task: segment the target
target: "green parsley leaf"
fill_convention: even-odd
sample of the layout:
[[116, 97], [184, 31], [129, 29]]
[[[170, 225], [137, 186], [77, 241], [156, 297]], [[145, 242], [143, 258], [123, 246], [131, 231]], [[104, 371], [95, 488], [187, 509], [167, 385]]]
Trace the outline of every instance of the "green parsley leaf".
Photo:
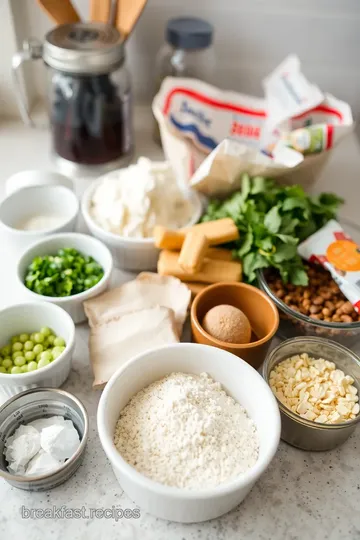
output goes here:
[[265, 226], [269, 231], [270, 232], [275, 234], [279, 231], [281, 223], [281, 217], [279, 212], [279, 208], [278, 206], [274, 206], [274, 207], [270, 209], [268, 213], [265, 216], [265, 220], [264, 222]]

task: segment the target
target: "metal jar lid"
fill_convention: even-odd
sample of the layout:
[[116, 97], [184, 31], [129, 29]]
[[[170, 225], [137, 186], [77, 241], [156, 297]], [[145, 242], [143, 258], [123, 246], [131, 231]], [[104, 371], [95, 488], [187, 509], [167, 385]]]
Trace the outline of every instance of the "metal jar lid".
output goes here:
[[115, 67], [123, 62], [125, 56], [124, 45], [124, 41], [119, 32], [116, 28], [106, 24], [100, 23], [78, 23], [61, 25], [50, 31], [46, 36], [43, 51], [43, 59], [52, 68], [70, 73], [83, 74], [88, 74], [105, 73], [110, 71]]
[[174, 47], [189, 50], [193, 50], [204, 49], [208, 47], [212, 44], [213, 36], [213, 27], [205, 20], [194, 17], [182, 17], [178, 18], [170, 19], [167, 24], [165, 35], [166, 41]]

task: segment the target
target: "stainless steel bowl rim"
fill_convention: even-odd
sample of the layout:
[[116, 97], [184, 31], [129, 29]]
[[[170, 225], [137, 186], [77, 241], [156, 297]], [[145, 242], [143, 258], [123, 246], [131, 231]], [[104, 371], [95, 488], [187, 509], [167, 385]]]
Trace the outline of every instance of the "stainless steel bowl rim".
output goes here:
[[299, 312], [292, 309], [286, 304], [272, 291], [267, 282], [264, 274], [263, 270], [257, 270], [257, 277], [260, 284], [263, 288], [267, 295], [272, 299], [276, 306], [290, 316], [317, 327], [321, 327], [333, 330], [351, 329], [355, 329], [360, 328], [360, 322], [346, 323], [330, 323], [325, 321], [317, 320], [311, 318]]
[[50, 478], [56, 475], [61, 471], [65, 470], [70, 467], [73, 462], [83, 453], [87, 442], [89, 430], [89, 421], [87, 412], [82, 402], [77, 397], [70, 393], [60, 389], [45, 387], [40, 387], [38, 388], [30, 389], [17, 394], [5, 402], [0, 408], [0, 414], [9, 404], [14, 402], [21, 397], [33, 393], [40, 393], [46, 391], [66, 396], [72, 400], [80, 409], [84, 419], [84, 433], [78, 449], [62, 466], [47, 474], [35, 476], [30, 476], [14, 475], [6, 471], [0, 470], [0, 476], [9, 481], [25, 482], [26, 483], [36, 482]]
[[[262, 374], [270, 389], [269, 378], [267, 375], [268, 367], [273, 355], [282, 348], [289, 344], [289, 342], [298, 342], [299, 344], [304, 341], [316, 343], [324, 343], [349, 354], [356, 363], [360, 366], [360, 357], [355, 353], [346, 347], [338, 343], [328, 339], [314, 336], [300, 336], [298, 337], [288, 339], [282, 342], [269, 353], [267, 355], [262, 367]], [[360, 413], [355, 417], [357, 418], [338, 424], [330, 424], [318, 423], [304, 418], [287, 408], [277, 397], [274, 392], [274, 397], [276, 398], [280, 411], [290, 418], [298, 423], [314, 428], [326, 430], [337, 430], [346, 428], [357, 424], [360, 419]]]

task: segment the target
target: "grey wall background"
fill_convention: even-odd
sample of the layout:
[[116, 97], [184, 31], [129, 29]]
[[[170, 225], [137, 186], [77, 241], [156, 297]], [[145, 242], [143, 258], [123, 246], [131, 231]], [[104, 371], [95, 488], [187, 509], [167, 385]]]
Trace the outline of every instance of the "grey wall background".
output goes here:
[[[305, 74], [323, 89], [350, 102], [356, 112], [360, 111], [360, 0], [149, 0], [144, 12], [128, 44], [128, 63], [132, 73], [135, 93], [138, 102], [149, 102], [152, 97], [154, 60], [157, 51], [163, 42], [164, 29], [167, 19], [175, 16], [192, 15], [202, 17], [210, 21], [215, 28], [216, 71], [214, 75], [214, 83], [223, 88], [236, 90], [262, 96], [261, 79], [279, 63], [289, 53], [299, 54]], [[21, 7], [22, 18], [21, 34], [42, 37], [52, 25], [33, 0], [10, 0]], [[32, 79], [32, 97], [37, 98], [44, 94], [45, 83], [44, 72], [39, 67]], [[74, 0], [84, 19], [88, 18], [89, 0]]]

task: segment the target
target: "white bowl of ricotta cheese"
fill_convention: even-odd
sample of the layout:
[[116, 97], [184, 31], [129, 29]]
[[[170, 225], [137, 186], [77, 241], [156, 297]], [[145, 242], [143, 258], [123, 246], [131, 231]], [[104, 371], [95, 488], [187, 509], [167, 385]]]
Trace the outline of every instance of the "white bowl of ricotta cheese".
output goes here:
[[199, 195], [192, 190], [180, 187], [168, 162], [152, 162], [146, 158], [140, 158], [136, 165], [108, 173], [100, 178], [85, 191], [82, 200], [81, 208], [84, 219], [92, 235], [103, 241], [112, 253], [115, 266], [124, 270], [135, 271], [152, 270], [156, 268], [159, 251], [154, 245], [152, 234], [153, 228], [157, 225], [162, 225], [172, 230], [196, 224], [200, 218], [202, 211], [202, 203]]

